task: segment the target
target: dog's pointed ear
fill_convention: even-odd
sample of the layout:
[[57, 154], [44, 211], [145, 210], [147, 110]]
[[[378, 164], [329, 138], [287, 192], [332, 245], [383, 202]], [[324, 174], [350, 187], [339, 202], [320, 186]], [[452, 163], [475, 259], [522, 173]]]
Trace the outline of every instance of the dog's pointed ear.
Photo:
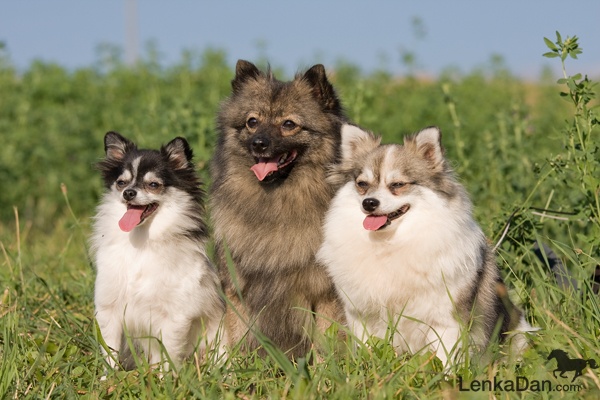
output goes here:
[[112, 131], [105, 134], [104, 143], [106, 158], [109, 159], [118, 161], [122, 160], [126, 153], [137, 148], [135, 144], [118, 133]]
[[343, 124], [341, 131], [341, 155], [342, 161], [357, 160], [361, 158], [365, 155], [379, 146], [381, 142], [381, 137], [377, 136], [370, 132], [362, 129], [355, 125], [349, 124]]
[[161, 149], [161, 154], [166, 157], [169, 163], [175, 170], [179, 170], [187, 168], [191, 166], [191, 161], [193, 157], [193, 152], [185, 138], [177, 137], [165, 145]]
[[429, 127], [418, 132], [414, 138], [416, 144], [417, 152], [428, 162], [435, 168], [442, 166], [444, 162], [444, 150], [441, 144], [441, 140], [442, 134], [438, 127]]
[[367, 154], [376, 149], [380, 144], [381, 138], [368, 131], [362, 129], [355, 125], [349, 124], [343, 124], [341, 130], [341, 156], [339, 162], [329, 166], [327, 177], [327, 181], [335, 187], [338, 187], [355, 178], [354, 175], [360, 166]]
[[324, 66], [321, 64], [316, 64], [306, 71], [302, 78], [306, 82], [310, 85], [314, 96], [322, 105], [324, 110], [341, 112], [341, 105], [333, 86], [328, 80]]
[[252, 63], [248, 61], [241, 59], [237, 61], [236, 68], [236, 73], [234, 78], [231, 83], [234, 92], [239, 91], [242, 87], [244, 83], [251, 79], [257, 80], [262, 74], [260, 70]]

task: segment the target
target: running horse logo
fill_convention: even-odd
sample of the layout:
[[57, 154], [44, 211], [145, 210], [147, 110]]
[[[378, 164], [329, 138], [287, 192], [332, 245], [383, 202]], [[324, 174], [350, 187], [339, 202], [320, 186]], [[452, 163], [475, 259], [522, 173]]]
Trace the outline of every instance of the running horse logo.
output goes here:
[[553, 358], [557, 360], [557, 368], [553, 372], [554, 377], [556, 378], [556, 372], [560, 371], [560, 377], [564, 378], [568, 377], [564, 374], [569, 371], [575, 371], [574, 378], [570, 381], [572, 382], [579, 376], [581, 376], [584, 368], [588, 365], [592, 368], [598, 368], [598, 365], [594, 359], [570, 359], [565, 351], [557, 349], [554, 349], [549, 355], [547, 359], [550, 360]]

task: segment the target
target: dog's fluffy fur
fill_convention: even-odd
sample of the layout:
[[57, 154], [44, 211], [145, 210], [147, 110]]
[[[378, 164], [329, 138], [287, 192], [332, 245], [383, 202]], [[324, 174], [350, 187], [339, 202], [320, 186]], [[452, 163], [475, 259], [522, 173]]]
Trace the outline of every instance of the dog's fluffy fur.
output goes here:
[[[327, 267], [343, 300], [349, 326], [358, 340], [365, 340], [371, 335], [383, 338], [390, 336], [399, 351], [417, 352], [422, 349], [432, 350], [446, 364], [454, 349], [461, 346], [461, 328], [467, 329], [471, 344], [484, 348], [495, 334], [500, 333], [500, 341], [508, 338], [507, 332], [532, 330], [519, 311], [510, 303], [491, 250], [482, 231], [472, 217], [472, 205], [464, 188], [457, 180], [444, 156], [440, 131], [434, 127], [425, 129], [414, 136], [406, 138], [403, 145], [380, 145], [379, 138], [352, 125], [344, 125], [342, 132], [343, 161], [332, 172], [330, 179], [343, 186], [333, 200], [324, 225], [324, 242], [317, 256]], [[516, 347], [523, 347], [526, 341], [523, 334], [511, 338]]]
[[[226, 323], [231, 345], [235, 345], [246, 335], [245, 346], [251, 350], [259, 347], [260, 343], [250, 331], [258, 330], [291, 356], [303, 356], [310, 347], [313, 328], [323, 330], [334, 320], [343, 319], [343, 311], [332, 282], [322, 265], [314, 260], [322, 239], [320, 232], [325, 212], [334, 193], [333, 188], [326, 181], [327, 166], [335, 162], [339, 154], [340, 130], [344, 117], [340, 103], [322, 65], [316, 65], [288, 82], [278, 81], [269, 70], [266, 74], [249, 62], [241, 60], [237, 63], [235, 77], [232, 82], [232, 95], [222, 104], [218, 117], [219, 140], [211, 165], [213, 183], [210, 195], [211, 214], [214, 227], [218, 267], [224, 290], [229, 302]], [[228, 251], [233, 262], [227, 263]]]
[[224, 310], [224, 303], [219, 294], [217, 273], [205, 255], [206, 230], [200, 183], [191, 160], [193, 154], [184, 138], [176, 138], [157, 151], [138, 149], [135, 144], [113, 131], [105, 135], [106, 158], [98, 164], [107, 190], [98, 208], [91, 239], [97, 270], [95, 289], [96, 316], [104, 341], [115, 354], [107, 354], [107, 362], [114, 367], [117, 360], [132, 367], [125, 335], [129, 335], [136, 347], [142, 350], [150, 364], [164, 363], [163, 348], [176, 366], [197, 348], [202, 351], [215, 339]]

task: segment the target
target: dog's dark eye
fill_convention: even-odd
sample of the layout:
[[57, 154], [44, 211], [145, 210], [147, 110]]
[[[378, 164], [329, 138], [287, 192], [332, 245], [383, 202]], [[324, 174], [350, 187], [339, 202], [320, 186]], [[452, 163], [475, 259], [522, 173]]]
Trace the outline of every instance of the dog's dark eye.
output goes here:
[[369, 186], [367, 182], [363, 181], [357, 181], [356, 184], [359, 188], [364, 189], [368, 188], [368, 186]]
[[403, 182], [393, 182], [395, 183], [391, 183], [390, 186], [391, 189], [399, 189], [405, 186], [407, 184]]
[[147, 185], [152, 189], [158, 189], [160, 187], [160, 183], [156, 182], [151, 182]]
[[296, 123], [290, 120], [287, 120], [283, 122], [282, 127], [287, 130], [291, 130], [295, 128], [297, 126]]
[[253, 129], [257, 127], [258, 123], [258, 121], [256, 118], [252, 117], [247, 120], [246, 124], [249, 129]]
[[127, 182], [123, 180], [117, 180], [116, 183], [117, 187], [121, 187], [119, 188], [126, 186]]

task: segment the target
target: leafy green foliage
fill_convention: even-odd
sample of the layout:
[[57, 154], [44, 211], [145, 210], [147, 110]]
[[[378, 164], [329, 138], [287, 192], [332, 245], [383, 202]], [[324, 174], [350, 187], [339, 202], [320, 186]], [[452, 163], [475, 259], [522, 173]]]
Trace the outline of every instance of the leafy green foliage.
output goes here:
[[[102, 189], [94, 163], [103, 156], [102, 137], [107, 130], [116, 130], [146, 147], [155, 147], [179, 135], [187, 137], [194, 150], [198, 169], [208, 185], [207, 167], [215, 144], [215, 114], [219, 103], [229, 94], [232, 72], [222, 51], [209, 50], [201, 54], [185, 52], [179, 65], [161, 67], [156, 49], [151, 47], [145, 60], [134, 67], [124, 67], [118, 47], [102, 45], [97, 65], [72, 71], [57, 65], [34, 61], [25, 71], [16, 71], [0, 47], [0, 128], [3, 136], [0, 151], [0, 181], [5, 185], [0, 193], [0, 397], [5, 398], [335, 398], [452, 398], [460, 395], [461, 380], [514, 379], [518, 376], [549, 381], [554, 385], [567, 383], [551, 374], [554, 364], [545, 359], [551, 349], [560, 348], [575, 356], [600, 360], [600, 305], [589, 278], [598, 262], [600, 234], [598, 121], [594, 83], [587, 76], [566, 74], [565, 61], [581, 54], [578, 37], [564, 39], [557, 33], [556, 41], [543, 39], [550, 50], [545, 56], [562, 60], [561, 96], [547, 78], [537, 83], [521, 81], [495, 61], [493, 68], [461, 75], [449, 70], [437, 79], [398, 78], [381, 71], [366, 75], [355, 66], [340, 61], [329, 73], [352, 121], [383, 135], [386, 142], [400, 142], [403, 136], [433, 124], [441, 127], [447, 154], [474, 199], [476, 217], [497, 247], [499, 264], [515, 300], [522, 305], [533, 325], [542, 327], [520, 362], [498, 358], [502, 349], [492, 348], [487, 358], [469, 357], [445, 373], [433, 354], [398, 355], [385, 339], [372, 339], [367, 346], [337, 341], [339, 326], [329, 329], [325, 350], [291, 364], [275, 347], [268, 347], [268, 356], [232, 353], [229, 361], [203, 364], [191, 359], [177, 374], [163, 375], [145, 365], [131, 372], [108, 371], [106, 380], [99, 380], [106, 371], [93, 314], [94, 271], [87, 250], [90, 220]], [[549, 244], [569, 270], [580, 288], [559, 287], [545, 262], [538, 260], [530, 250], [534, 242]], [[600, 388], [597, 373], [587, 369], [576, 392], [581, 397], [597, 398]], [[504, 398], [520, 398], [521, 393], [498, 393]]]
[[10, 183], [10, 189], [0, 192], [0, 221], [10, 221], [13, 206], [17, 206], [24, 217], [44, 232], [50, 231], [58, 218], [62, 217], [60, 184], [65, 182], [71, 195], [74, 210], [79, 214], [91, 215], [101, 191], [99, 177], [93, 166], [103, 155], [103, 134], [111, 129], [133, 139], [143, 147], [156, 147], [179, 135], [186, 137], [195, 150], [199, 168], [204, 169], [212, 151], [214, 140], [214, 116], [219, 103], [228, 93], [231, 71], [225, 64], [223, 52], [207, 51], [199, 57], [187, 53], [181, 65], [159, 71], [152, 63], [142, 64], [132, 69], [119, 65], [104, 73], [99, 72], [100, 67], [70, 71], [56, 65], [35, 62], [22, 75], [11, 69], [1, 69], [0, 74], [0, 88], [5, 94], [0, 111], [0, 128], [3, 133], [3, 145], [0, 151], [0, 181]]
[[[600, 147], [598, 143], [598, 135], [600, 131], [600, 121], [597, 113], [598, 105], [592, 105], [597, 96], [594, 90], [596, 84], [586, 76], [582, 78], [582, 74], [568, 75], [566, 69], [565, 62], [567, 55], [574, 58], [583, 51], [579, 47], [577, 36], [563, 40], [561, 36], [557, 31], [557, 39], [554, 44], [545, 38], [546, 45], [553, 51], [544, 55], [548, 57], [552, 54], [560, 54], [561, 63], [564, 77], [558, 80], [558, 84], [566, 86], [566, 91], [559, 93], [573, 106], [573, 117], [563, 128], [562, 133], [566, 139], [565, 148], [567, 153], [554, 158], [550, 163], [554, 171], [553, 179], [564, 186], [569, 195], [565, 202], [575, 200], [572, 209], [577, 212], [581, 223], [577, 233], [581, 247], [585, 246], [582, 252], [589, 257], [597, 256], [598, 248], [600, 244]], [[592, 264], [598, 262], [590, 258]]]

